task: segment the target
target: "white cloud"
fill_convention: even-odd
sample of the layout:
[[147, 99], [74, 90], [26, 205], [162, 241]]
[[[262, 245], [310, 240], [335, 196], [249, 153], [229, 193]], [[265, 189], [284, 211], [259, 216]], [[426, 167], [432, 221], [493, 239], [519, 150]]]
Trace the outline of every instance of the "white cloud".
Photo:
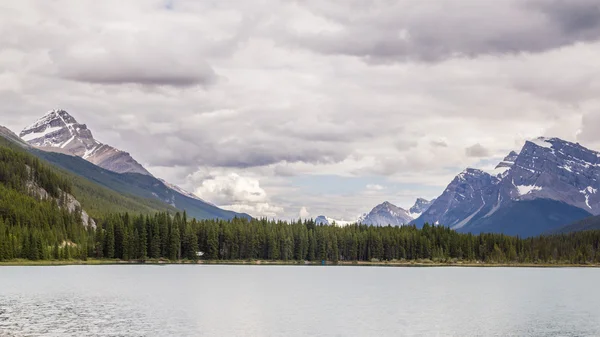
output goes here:
[[385, 187], [381, 185], [377, 184], [367, 184], [366, 187], [367, 190], [376, 191], [380, 191], [384, 189]]
[[219, 174], [210, 173], [206, 176], [202, 176], [201, 170], [190, 176], [190, 180], [201, 180], [200, 185], [195, 188], [195, 194], [201, 198], [209, 200], [226, 209], [247, 213], [255, 217], [265, 217], [274, 218], [281, 214], [284, 210], [283, 208], [270, 204], [266, 191], [260, 187], [260, 183], [257, 179], [241, 176], [237, 173]]
[[302, 206], [299, 212], [299, 217], [303, 219], [310, 217], [310, 213], [307, 208], [308, 207]]

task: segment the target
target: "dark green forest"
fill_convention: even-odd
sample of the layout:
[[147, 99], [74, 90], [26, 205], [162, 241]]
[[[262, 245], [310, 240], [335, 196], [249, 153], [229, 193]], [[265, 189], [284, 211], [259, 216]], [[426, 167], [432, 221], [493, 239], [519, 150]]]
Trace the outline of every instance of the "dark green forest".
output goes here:
[[[262, 219], [204, 220], [189, 219], [185, 213], [175, 211], [132, 213], [101, 209], [103, 198], [89, 198], [88, 203], [98, 202], [93, 215], [97, 222], [97, 228], [82, 223], [80, 208], [70, 213], [65, 206], [66, 193], [73, 193], [77, 197], [78, 188], [59, 171], [29, 154], [0, 146], [0, 260], [4, 261], [17, 259], [40, 260], [85, 260], [89, 258], [139, 261], [162, 259], [173, 261], [202, 259], [218, 260], [329, 261], [381, 261], [428, 260], [436, 262], [477, 261], [488, 263], [573, 263], [577, 264], [600, 263], [600, 230], [526, 238], [511, 237], [500, 234], [462, 234], [445, 227], [425, 225], [421, 230], [413, 226], [395, 227], [377, 227], [362, 225], [352, 225], [344, 227], [317, 225], [311, 220], [287, 222]], [[200, 258], [196, 252], [204, 253]], [[40, 193], [40, 188], [48, 194]]]

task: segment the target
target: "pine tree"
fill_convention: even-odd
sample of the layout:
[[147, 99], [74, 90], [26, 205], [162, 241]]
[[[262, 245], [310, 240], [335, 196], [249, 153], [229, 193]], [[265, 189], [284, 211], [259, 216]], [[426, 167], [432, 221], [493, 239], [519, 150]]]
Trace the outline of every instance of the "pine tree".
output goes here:
[[115, 233], [113, 220], [112, 219], [108, 221], [107, 220], [106, 227], [105, 244], [104, 245], [105, 249], [104, 250], [104, 256], [109, 259], [113, 259], [115, 256]]
[[169, 259], [172, 260], [177, 260], [181, 257], [179, 255], [180, 249], [180, 241], [179, 225], [175, 222], [171, 227], [170, 232]]

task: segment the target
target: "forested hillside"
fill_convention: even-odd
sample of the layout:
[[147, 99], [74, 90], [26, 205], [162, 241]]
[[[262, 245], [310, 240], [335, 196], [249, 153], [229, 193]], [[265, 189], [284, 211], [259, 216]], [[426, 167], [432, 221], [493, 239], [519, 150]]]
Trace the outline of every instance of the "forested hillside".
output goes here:
[[[170, 207], [156, 200], [138, 198], [119, 194], [73, 174], [56, 168], [27, 152], [24, 144], [18, 143], [0, 136], [0, 259], [26, 258], [34, 260], [51, 258], [57, 256], [52, 252], [61, 252], [60, 258], [74, 257], [83, 258], [87, 257], [88, 246], [94, 247], [94, 228], [86, 228], [82, 220], [82, 209], [86, 210], [93, 218], [99, 219], [117, 212], [134, 212], [144, 214], [153, 214], [159, 211], [176, 212], [175, 208]], [[72, 197], [81, 203], [81, 208], [73, 210]]]
[[71, 245], [76, 242], [80, 243], [79, 247], [85, 246], [88, 230], [82, 224], [81, 210], [69, 211], [66, 205], [67, 193], [73, 192], [71, 183], [43, 164], [38, 159], [27, 154], [18, 152], [6, 147], [0, 147], [0, 259], [26, 258], [34, 260], [48, 258], [48, 246], [54, 246], [59, 247]]

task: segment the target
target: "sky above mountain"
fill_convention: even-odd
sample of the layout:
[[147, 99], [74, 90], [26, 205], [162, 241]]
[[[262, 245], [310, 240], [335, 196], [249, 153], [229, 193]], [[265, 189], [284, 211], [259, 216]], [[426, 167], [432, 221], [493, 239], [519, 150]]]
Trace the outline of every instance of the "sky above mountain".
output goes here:
[[463, 167], [492, 168], [512, 150], [521, 148], [524, 140], [539, 136], [558, 137], [600, 150], [600, 5], [594, 0], [421, 1], [103, 1], [79, 0], [75, 1], [16, 1], [0, 3], [0, 123], [18, 132], [53, 108], [63, 108], [91, 129], [98, 140], [129, 152], [155, 175], [197, 193], [200, 197], [235, 211], [285, 219], [324, 214], [337, 219], [350, 219], [386, 200], [408, 209], [417, 197], [435, 198]]

